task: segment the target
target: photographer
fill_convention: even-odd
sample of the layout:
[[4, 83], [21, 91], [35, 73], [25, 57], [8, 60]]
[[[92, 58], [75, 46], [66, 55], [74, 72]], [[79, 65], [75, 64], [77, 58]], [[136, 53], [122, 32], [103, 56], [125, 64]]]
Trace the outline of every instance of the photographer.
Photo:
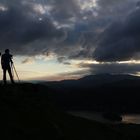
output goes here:
[[12, 59], [12, 55], [10, 54], [10, 50], [8, 49], [6, 49], [5, 52], [1, 57], [1, 64], [3, 71], [3, 80], [4, 84], [7, 84], [6, 75], [7, 70], [8, 72], [10, 77], [11, 83], [15, 83], [14, 82], [11, 70], [11, 66], [13, 62]]

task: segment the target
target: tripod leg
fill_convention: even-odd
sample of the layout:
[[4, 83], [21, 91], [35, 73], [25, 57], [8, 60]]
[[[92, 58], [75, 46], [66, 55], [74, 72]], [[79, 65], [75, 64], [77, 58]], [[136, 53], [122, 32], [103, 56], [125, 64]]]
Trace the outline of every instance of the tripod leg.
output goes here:
[[14, 79], [14, 74], [13, 65], [11, 63], [11, 71], [13, 79]]
[[18, 79], [18, 80], [20, 84], [20, 80], [18, 74], [14, 65], [13, 63], [13, 68]]

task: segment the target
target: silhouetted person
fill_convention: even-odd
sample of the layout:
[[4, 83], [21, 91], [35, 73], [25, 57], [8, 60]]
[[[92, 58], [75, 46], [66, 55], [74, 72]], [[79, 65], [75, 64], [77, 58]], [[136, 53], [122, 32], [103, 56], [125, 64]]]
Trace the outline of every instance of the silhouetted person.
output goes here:
[[7, 83], [6, 78], [6, 72], [8, 71], [10, 78], [11, 82], [14, 83], [14, 82], [11, 70], [11, 66], [13, 62], [12, 59], [12, 55], [10, 53], [9, 49], [6, 49], [5, 52], [1, 57], [1, 64], [3, 71], [3, 81], [5, 85]]

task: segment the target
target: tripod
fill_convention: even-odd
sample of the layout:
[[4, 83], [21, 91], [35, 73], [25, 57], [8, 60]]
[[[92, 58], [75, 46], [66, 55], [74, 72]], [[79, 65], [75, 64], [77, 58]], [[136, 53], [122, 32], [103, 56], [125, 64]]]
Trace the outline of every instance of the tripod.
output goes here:
[[14, 63], [11, 63], [11, 69], [13, 77], [14, 77], [14, 71], [16, 75], [19, 83], [20, 83], [20, 80], [17, 72], [15, 67]]

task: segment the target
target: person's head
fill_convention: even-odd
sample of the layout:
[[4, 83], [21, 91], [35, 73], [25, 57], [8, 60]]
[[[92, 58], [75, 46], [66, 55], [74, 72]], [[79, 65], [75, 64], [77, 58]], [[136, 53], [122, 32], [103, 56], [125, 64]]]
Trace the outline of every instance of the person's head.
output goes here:
[[11, 52], [9, 51], [11, 50], [7, 49], [6, 48], [5, 53], [9, 54]]

